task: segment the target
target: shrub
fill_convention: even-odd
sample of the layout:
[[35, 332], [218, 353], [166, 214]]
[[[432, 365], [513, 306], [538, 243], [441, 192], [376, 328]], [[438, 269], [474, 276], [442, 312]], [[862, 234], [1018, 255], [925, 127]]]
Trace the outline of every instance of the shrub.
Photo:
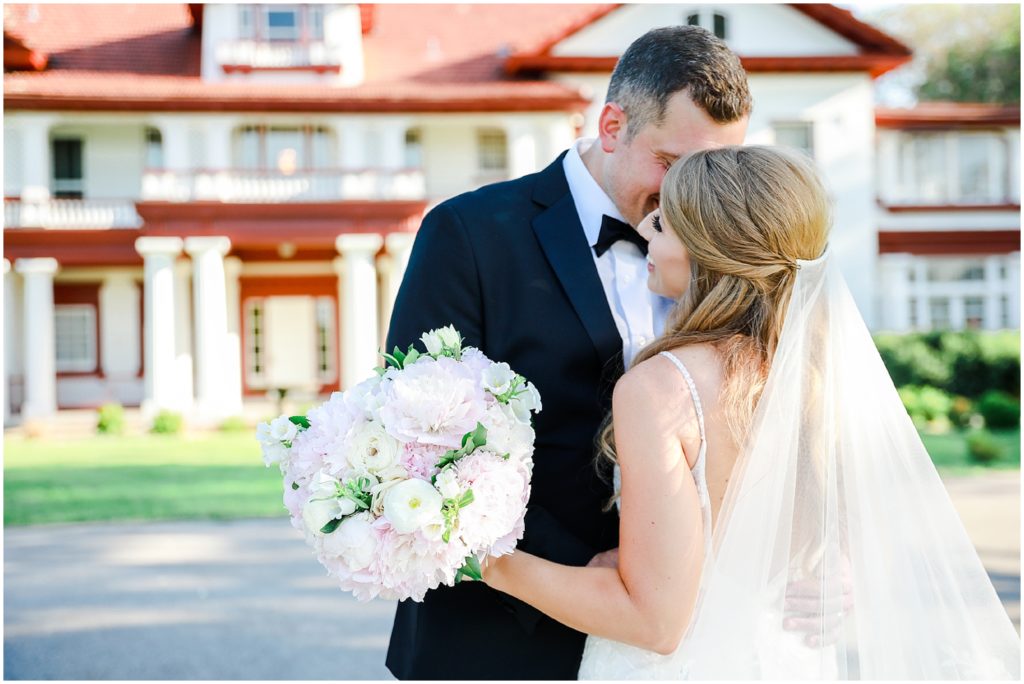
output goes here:
[[176, 434], [180, 433], [183, 425], [183, 419], [180, 413], [167, 410], [162, 410], [155, 416], [151, 430], [154, 434]]
[[219, 431], [232, 433], [239, 432], [245, 432], [251, 429], [247, 422], [240, 416], [232, 416], [227, 418], [219, 425]]
[[875, 340], [882, 359], [896, 386], [913, 385], [929, 385], [944, 387], [950, 379], [950, 368], [937, 349], [926, 343], [921, 335], [879, 335]]
[[987, 427], [991, 429], [1011, 429], [1020, 426], [1020, 402], [1008, 394], [995, 389], [984, 394], [978, 404], [978, 410], [984, 418]]
[[948, 394], [937, 388], [928, 386], [916, 386], [910, 385], [899, 389], [900, 398], [908, 412], [918, 425], [922, 422], [930, 423], [946, 418], [952, 408], [953, 400]]
[[966, 438], [969, 457], [973, 461], [980, 464], [990, 464], [1004, 456], [1005, 448], [988, 432], [983, 430], [970, 433]]
[[98, 410], [97, 427], [97, 431], [102, 434], [122, 434], [124, 430], [124, 407], [119, 403], [113, 402], [102, 405]]
[[976, 414], [973, 402], [967, 398], [962, 396], [956, 396], [952, 400], [948, 415], [950, 420], [953, 425], [959, 428], [967, 428], [970, 426], [972, 417]]

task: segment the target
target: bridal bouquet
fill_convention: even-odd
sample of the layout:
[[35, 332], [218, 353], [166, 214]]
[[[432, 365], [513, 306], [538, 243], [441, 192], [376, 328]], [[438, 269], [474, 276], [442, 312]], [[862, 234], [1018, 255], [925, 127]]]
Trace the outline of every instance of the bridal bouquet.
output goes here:
[[282, 416], [256, 429], [266, 465], [279, 464], [284, 480], [284, 504], [290, 513], [292, 525], [301, 530], [330, 575], [362, 601], [376, 597], [422, 601], [428, 590], [469, 577], [480, 580], [480, 561], [512, 552], [523, 533], [526, 505], [529, 497], [534, 437], [530, 416], [542, 407], [535, 387], [505, 363], [495, 363], [474, 347], [463, 348], [461, 335], [450, 325], [421, 336], [427, 353], [419, 353], [412, 345], [404, 355], [397, 347], [373, 377], [344, 392], [335, 392], [328, 401], [303, 416]]

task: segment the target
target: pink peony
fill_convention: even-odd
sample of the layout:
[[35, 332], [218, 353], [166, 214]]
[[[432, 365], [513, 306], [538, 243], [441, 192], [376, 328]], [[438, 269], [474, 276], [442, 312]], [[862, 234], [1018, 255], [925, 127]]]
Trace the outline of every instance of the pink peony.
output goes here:
[[[456, 478], [464, 490], [468, 488], [473, 490], [474, 502], [459, 511], [459, 535], [468, 547], [476, 551], [484, 550], [516, 530], [523, 520], [530, 491], [529, 480], [525, 477], [520, 463], [512, 459], [507, 460], [492, 452], [479, 450], [455, 463]], [[521, 529], [516, 539], [522, 535]]]

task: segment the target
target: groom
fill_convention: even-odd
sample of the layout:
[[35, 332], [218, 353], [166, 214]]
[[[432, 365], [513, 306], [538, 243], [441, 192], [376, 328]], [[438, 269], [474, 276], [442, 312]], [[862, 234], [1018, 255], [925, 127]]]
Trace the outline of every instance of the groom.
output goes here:
[[[556, 562], [580, 566], [611, 562], [606, 552], [618, 546], [618, 517], [604, 508], [613, 490], [595, 471], [595, 434], [609, 409], [612, 386], [641, 348], [661, 333], [669, 303], [646, 290], [646, 241], [633, 229], [657, 206], [662, 177], [675, 159], [701, 149], [743, 143], [751, 101], [743, 68], [724, 42], [699, 27], [681, 26], [652, 30], [634, 42], [621, 57], [612, 76], [596, 140], [580, 140], [539, 173], [484, 187], [442, 202], [423, 219], [393, 311], [386, 349], [407, 348], [423, 331], [451, 324], [493, 360], [506, 362], [538, 387], [544, 408], [537, 416], [532, 492], [521, 549]], [[481, 583], [468, 582], [431, 591], [422, 604], [404, 600], [398, 606], [387, 658], [387, 667], [398, 679], [575, 679], [586, 636]]]

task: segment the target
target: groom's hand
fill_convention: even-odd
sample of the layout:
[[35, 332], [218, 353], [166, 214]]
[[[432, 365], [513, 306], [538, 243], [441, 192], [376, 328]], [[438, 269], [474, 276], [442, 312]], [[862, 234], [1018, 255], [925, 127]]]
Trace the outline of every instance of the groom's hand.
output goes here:
[[843, 560], [839, 578], [842, 590], [841, 596], [823, 600], [821, 596], [821, 579], [811, 579], [792, 582], [787, 586], [783, 626], [786, 630], [805, 634], [805, 643], [812, 648], [821, 648], [838, 642], [843, 629], [845, 618], [853, 606], [853, 588], [848, 561]]
[[596, 554], [587, 564], [586, 567], [595, 567], [618, 568], [618, 548], [613, 549]]

